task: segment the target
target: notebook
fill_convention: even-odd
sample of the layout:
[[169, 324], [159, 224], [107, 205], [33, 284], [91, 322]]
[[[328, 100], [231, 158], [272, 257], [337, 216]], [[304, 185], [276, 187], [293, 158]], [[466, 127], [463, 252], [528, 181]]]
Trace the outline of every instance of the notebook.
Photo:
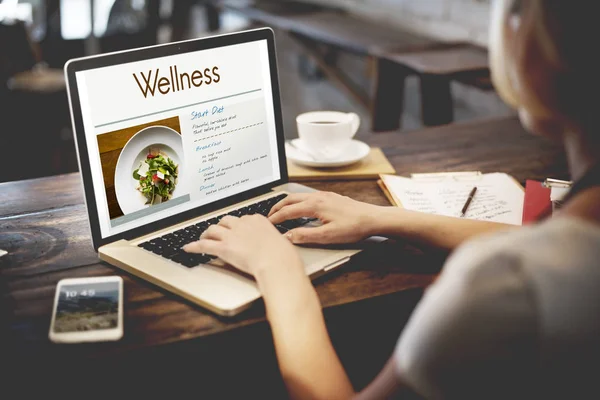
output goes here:
[[395, 174], [395, 170], [380, 148], [371, 148], [370, 154], [363, 160], [355, 164], [344, 167], [334, 168], [323, 168], [319, 169], [302, 166], [288, 160], [288, 170], [289, 178], [294, 181], [311, 180], [347, 180], [370, 179], [378, 178], [382, 174]]
[[392, 204], [415, 211], [441, 215], [459, 217], [462, 209], [473, 187], [477, 187], [477, 191], [466, 213], [464, 218], [518, 225], [522, 224], [524, 197], [524, 189], [516, 180], [509, 175], [502, 173], [459, 172], [459, 173], [413, 174], [411, 178], [389, 175], [381, 175], [379, 184]]

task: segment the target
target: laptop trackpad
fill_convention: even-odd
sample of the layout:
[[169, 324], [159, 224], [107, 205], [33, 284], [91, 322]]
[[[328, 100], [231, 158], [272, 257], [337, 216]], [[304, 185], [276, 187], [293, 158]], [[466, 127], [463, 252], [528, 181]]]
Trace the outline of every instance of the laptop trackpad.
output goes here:
[[328, 252], [332, 254], [339, 252], [336, 250], [328, 250], [312, 248], [302, 247], [297, 247], [300, 255], [303, 262], [306, 267], [310, 266], [314, 264], [323, 262], [326, 257]]
[[300, 256], [304, 264], [306, 273], [310, 275], [322, 270], [328, 266], [333, 264], [358, 252], [357, 250], [328, 249], [324, 248], [301, 247], [297, 246]]

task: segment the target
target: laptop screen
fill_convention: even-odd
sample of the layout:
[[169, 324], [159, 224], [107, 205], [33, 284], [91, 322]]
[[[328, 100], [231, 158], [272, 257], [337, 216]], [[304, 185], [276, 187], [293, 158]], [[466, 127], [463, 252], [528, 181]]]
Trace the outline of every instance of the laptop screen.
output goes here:
[[274, 106], [267, 39], [81, 71], [75, 73], [101, 236], [105, 238], [280, 180], [280, 175]]

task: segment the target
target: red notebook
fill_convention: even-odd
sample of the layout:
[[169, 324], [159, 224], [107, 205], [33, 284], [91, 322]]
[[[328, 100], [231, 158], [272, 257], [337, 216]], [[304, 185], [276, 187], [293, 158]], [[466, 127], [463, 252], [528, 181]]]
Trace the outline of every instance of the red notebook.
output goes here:
[[551, 189], [544, 186], [542, 182], [527, 180], [526, 183], [523, 213], [523, 225], [537, 221], [551, 214], [552, 210], [551, 195]]

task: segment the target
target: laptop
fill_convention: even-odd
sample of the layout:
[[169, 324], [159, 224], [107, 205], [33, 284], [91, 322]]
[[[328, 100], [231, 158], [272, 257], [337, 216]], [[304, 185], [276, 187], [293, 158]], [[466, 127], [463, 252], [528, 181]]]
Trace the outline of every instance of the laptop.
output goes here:
[[[223, 316], [234, 316], [262, 297], [253, 279], [223, 265], [211, 255], [185, 253], [180, 247], [199, 238], [203, 231], [226, 215], [267, 214], [272, 206], [289, 194], [315, 191], [309, 187], [288, 182], [277, 67], [273, 32], [269, 28], [249, 31], [70, 60], [65, 67], [69, 101], [93, 244], [101, 259], [111, 264]], [[298, 247], [308, 275], [313, 278], [334, 270], [363, 248], [363, 243], [353, 248], [320, 248]], [[303, 218], [281, 223], [277, 228], [282, 233], [299, 226], [316, 226], [318, 221]]]

